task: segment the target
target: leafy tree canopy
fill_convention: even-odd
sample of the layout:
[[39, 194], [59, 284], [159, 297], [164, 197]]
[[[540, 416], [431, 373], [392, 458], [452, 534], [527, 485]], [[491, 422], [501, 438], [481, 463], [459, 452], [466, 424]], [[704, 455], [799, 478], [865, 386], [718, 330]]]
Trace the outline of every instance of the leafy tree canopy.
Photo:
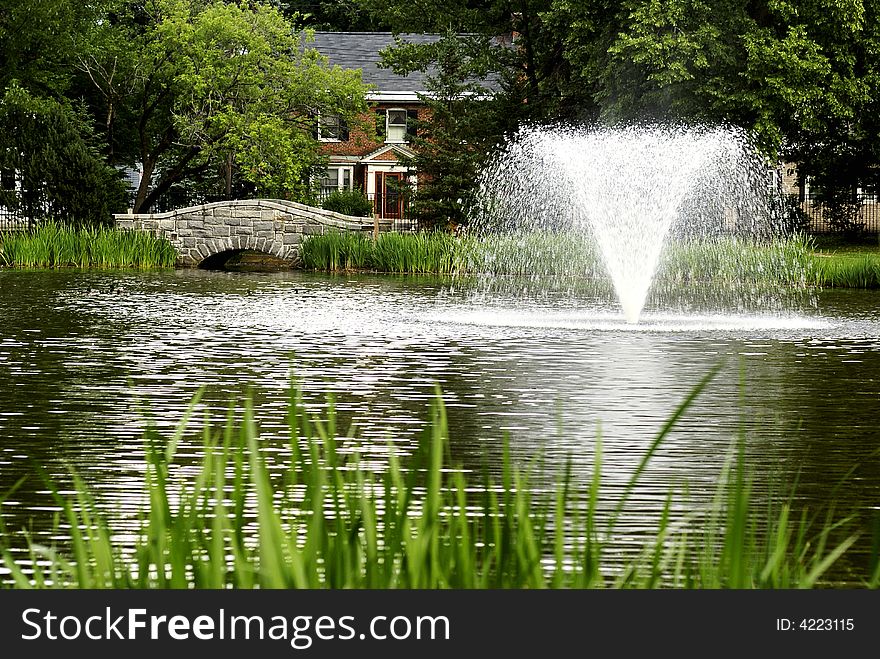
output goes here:
[[109, 21], [97, 25], [80, 53], [79, 68], [97, 92], [92, 104], [102, 115], [118, 161], [142, 163], [143, 177], [135, 202], [135, 210], [146, 210], [174, 185], [195, 177], [225, 180], [227, 194], [234, 176], [252, 186], [258, 195], [302, 199], [307, 197], [310, 175], [319, 162], [317, 145], [311, 134], [316, 114], [325, 113], [352, 117], [365, 108], [364, 89], [358, 73], [329, 66], [274, 6], [257, 2], [239, 3], [216, 0], [148, 0], [144, 2], [119, 1]]
[[435, 226], [459, 225], [466, 221], [466, 211], [481, 164], [509, 125], [500, 124], [512, 115], [501, 110], [507, 104], [507, 95], [495, 93], [500, 83], [497, 57], [493, 57], [494, 49], [481, 35], [462, 36], [448, 31], [439, 41], [424, 46], [400, 42], [385, 54], [384, 62], [402, 75], [418, 70], [426, 74], [427, 90], [420, 98], [427, 108], [423, 119], [414, 121], [415, 134], [413, 144], [416, 155], [409, 164], [420, 173], [420, 182], [412, 209], [424, 224]]
[[823, 180], [826, 188], [853, 188], [876, 171], [880, 152], [878, 76], [880, 72], [879, 2], [875, 0], [746, 1], [742, 0], [628, 0], [613, 16], [607, 13], [605, 24], [595, 18], [594, 3], [556, 0], [549, 13], [560, 24], [570, 25], [565, 51], [577, 77], [595, 90], [593, 96], [605, 121], [663, 120], [731, 123], [752, 130], [767, 155], [801, 162], [801, 172]]

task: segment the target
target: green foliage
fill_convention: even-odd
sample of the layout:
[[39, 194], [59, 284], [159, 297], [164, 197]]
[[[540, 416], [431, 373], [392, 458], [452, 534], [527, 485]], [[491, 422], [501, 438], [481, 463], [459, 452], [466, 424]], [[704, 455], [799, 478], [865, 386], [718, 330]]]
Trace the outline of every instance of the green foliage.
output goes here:
[[143, 179], [135, 201], [135, 211], [145, 211], [177, 183], [193, 180], [213, 180], [214, 195], [229, 196], [235, 187], [244, 184], [257, 196], [306, 200], [314, 174], [321, 163], [311, 129], [315, 113], [337, 114], [349, 118], [366, 109], [360, 73], [329, 66], [277, 9], [263, 2], [231, 3], [220, 0], [157, 0], [147, 3], [120, 0], [117, 10], [109, 20], [96, 24], [86, 44], [80, 67], [97, 92], [94, 111], [104, 118], [118, 158], [143, 163]]
[[[400, 0], [230, 2], [221, 0], [102, 0], [95, 2], [6, 0], [0, 15], [0, 93], [15, 81], [35, 99], [53, 99], [66, 110], [84, 101], [113, 166], [143, 163], [143, 179], [134, 207], [146, 211], [176, 186], [211, 198], [241, 194], [307, 200], [310, 183], [323, 166], [311, 130], [315, 113], [338, 114], [352, 121], [364, 108], [364, 89], [355, 73], [335, 70], [300, 42], [296, 27], [305, 24], [334, 29], [384, 29], [441, 33], [440, 42], [423, 46], [403, 45], [386, 54], [386, 63], [398, 72], [428, 71], [430, 121], [419, 122], [414, 163], [424, 175], [412, 206], [429, 227], [462, 223], [476, 172], [496, 141], [522, 123], [551, 121], [616, 122], [663, 121], [738, 125], [752, 131], [767, 156], [798, 162], [799, 175], [811, 177], [811, 187], [842, 231], [856, 231], [851, 200], [853, 189], [880, 190], [880, 0], [742, 2], [738, 0], [626, 0], [622, 2], [562, 0], [468, 0], [412, 2]], [[90, 146], [98, 146], [78, 120], [74, 131]], [[473, 83], [489, 76], [491, 95]]]
[[745, 3], [734, 0], [710, 3], [703, 0], [628, 0], [616, 11], [601, 15], [592, 4], [557, 0], [550, 12], [559, 25], [571, 26], [564, 53], [584, 85], [591, 89], [604, 117], [611, 121], [665, 120], [691, 122], [731, 123], [753, 131], [768, 156], [800, 162], [800, 175], [811, 175], [816, 189], [824, 188], [830, 197], [877, 179], [880, 154], [880, 20], [880, 3], [875, 0]]
[[110, 0], [83, 2], [75, 0], [3, 0], [0, 16], [0, 94], [14, 81], [37, 97], [59, 99], [67, 93], [74, 99], [76, 94], [70, 93], [79, 40], [102, 14]]
[[331, 271], [346, 270], [367, 270], [373, 268], [373, 244], [371, 239], [362, 233], [333, 231], [320, 236], [308, 236], [301, 245], [301, 263], [303, 268], [313, 270]]
[[384, 61], [398, 73], [403, 74], [420, 71], [426, 74], [427, 93], [419, 96], [426, 108], [422, 119], [414, 121], [415, 135], [412, 143], [416, 156], [409, 162], [420, 174], [419, 188], [409, 209], [425, 227], [442, 228], [453, 227], [466, 223], [468, 200], [474, 190], [479, 171], [486, 157], [499, 140], [506, 118], [498, 106], [501, 102], [487, 86], [487, 79], [494, 74], [497, 79], [498, 62], [493, 55], [494, 49], [488, 39], [477, 35], [458, 35], [449, 32], [433, 44], [416, 45], [401, 43], [384, 54]]
[[147, 503], [136, 532], [124, 535], [133, 546], [124, 547], [83, 480], [75, 477], [76, 495], [53, 493], [71, 542], [68, 549], [38, 545], [26, 539], [33, 572], [27, 575], [5, 545], [11, 537], [0, 521], [2, 559], [16, 587], [135, 588], [596, 588], [771, 588], [814, 587], [851, 548], [857, 535], [852, 518], [829, 515], [815, 524], [807, 514], [792, 520], [791, 498], [776, 499], [766, 508], [753, 500], [742, 447], [721, 474], [713, 504], [690, 512], [682, 525], [670, 524], [668, 507], [640, 546], [623, 554], [615, 540], [643, 471], [693, 401], [706, 387], [717, 369], [709, 373], [673, 412], [614, 501], [611, 515], [600, 512], [601, 442], [597, 436], [593, 475], [584, 501], [575, 501], [576, 489], [567, 474], [552, 492], [536, 492], [531, 486], [529, 471], [513, 465], [505, 449], [499, 482], [486, 473], [466, 474], [449, 460], [449, 442], [443, 398], [439, 390], [416, 454], [403, 463], [391, 447], [383, 468], [365, 467], [354, 431], [338, 435], [332, 399], [322, 421], [306, 412], [300, 390], [292, 390], [288, 418], [291, 445], [284, 454], [262, 452], [251, 400], [245, 399], [240, 419], [231, 410], [225, 427], [204, 426], [202, 448], [194, 465], [178, 451], [200, 397], [196, 396], [173, 436], [167, 439], [150, 427], [145, 437]]
[[797, 234], [804, 235], [810, 232], [812, 220], [809, 214], [804, 210], [798, 194], [787, 195], [782, 199], [780, 234], [784, 236], [788, 236]]
[[848, 255], [817, 255], [815, 259], [816, 274], [815, 278], [816, 284], [824, 287], [876, 289], [880, 288], [880, 254], [872, 254]]
[[446, 232], [436, 231], [434, 232], [403, 233], [391, 232], [379, 234], [374, 244], [374, 265], [377, 270], [385, 272], [412, 273], [436, 273], [445, 274], [457, 272], [461, 266], [458, 260], [458, 243], [455, 237]]
[[775, 286], [801, 288], [816, 284], [816, 273], [812, 242], [800, 234], [787, 238], [764, 242], [732, 237], [674, 243], [669, 246], [664, 256], [658, 280], [666, 284], [710, 284], [717, 287], [755, 287]]
[[827, 219], [829, 227], [833, 231], [850, 238], [856, 237], [865, 230], [865, 222], [860, 213], [862, 202], [856, 198], [855, 191], [847, 186], [843, 186], [842, 181], [840, 186], [832, 185], [832, 187], [821, 190], [814, 199], [818, 201], [818, 205], [821, 209], [823, 217]]
[[80, 228], [76, 229], [53, 222], [43, 222], [32, 232], [16, 232], [0, 234], [0, 266], [23, 268], [50, 268], [67, 267], [90, 268], [127, 268], [148, 269], [173, 267], [177, 254], [170, 242], [143, 231], [125, 231], [100, 227]]
[[[402, 0], [362, 0], [376, 20], [383, 19], [397, 31], [453, 31], [494, 37], [517, 32], [513, 48], [493, 48], [487, 39], [480, 52], [498, 73], [496, 125], [489, 121], [481, 137], [500, 136], [508, 129], [504, 122], [573, 120], [604, 123], [660, 121], [738, 125], [752, 132], [767, 156], [795, 162], [845, 228], [850, 228], [845, 199], [857, 187], [880, 190], [880, 0], [867, 0], [745, 3], [738, 0], [627, 0], [623, 2], [580, 2], [576, 0], [527, 0], [513, 7], [504, 2], [429, 2], [416, 5]], [[398, 70], [425, 70], [429, 49], [406, 47], [388, 60]], [[426, 203], [439, 215], [455, 215], [459, 197], [450, 187]], [[434, 155], [439, 171], [456, 173], [457, 162]], [[439, 48], [430, 59], [441, 73], [443, 51]], [[462, 68], [456, 80], [461, 85], [470, 74]], [[466, 141], [473, 137], [467, 128], [460, 133]]]
[[323, 200], [322, 205], [324, 209], [356, 217], [367, 217], [372, 215], [373, 211], [372, 203], [363, 193], [360, 189], [352, 189], [350, 190], [338, 190], [333, 192]]
[[125, 189], [118, 172], [104, 163], [96, 146], [87, 122], [75, 108], [57, 101], [36, 98], [13, 82], [0, 100], [0, 169], [14, 172], [20, 182], [20, 190], [0, 190], [0, 203], [31, 219], [50, 217], [63, 222], [78, 224], [97, 224], [110, 222], [112, 213], [125, 210]]
[[[309, 236], [302, 243], [302, 264], [304, 268], [327, 271], [360, 269], [399, 273], [472, 274], [533, 277], [563, 277], [584, 280], [602, 280], [607, 278], [598, 248], [590, 238], [579, 233], [557, 232], [524, 232], [481, 237], [455, 236], [445, 231], [412, 233], [382, 232], [374, 242], [362, 234], [333, 232], [319, 236]], [[672, 243], [666, 248], [657, 277], [657, 286], [678, 286], [697, 283], [721, 287], [785, 287], [802, 288], [821, 284], [813, 242], [801, 235], [796, 235], [765, 242], [729, 237]]]
[[332, 232], [321, 236], [310, 236], [303, 241], [301, 249], [302, 266], [307, 269], [330, 271], [343, 270], [372, 270], [381, 272], [450, 274], [462, 271], [464, 253], [461, 241], [448, 233], [440, 232], [401, 233], [393, 232], [381, 233], [375, 241], [360, 233]]
[[[320, 236], [309, 236], [302, 244], [302, 268], [325, 271], [368, 270], [393, 273], [464, 274], [535, 278], [544, 283], [589, 284], [594, 292], [612, 289], [595, 243], [581, 234], [538, 232], [488, 236], [481, 239], [454, 236], [446, 232], [382, 233], [375, 242], [363, 234], [333, 232]], [[670, 243], [665, 250], [654, 286], [658, 289], [678, 290], [682, 287], [706, 287], [717, 293], [722, 292], [802, 290], [812, 287], [880, 288], [880, 255], [873, 252], [853, 254], [825, 254], [816, 252], [814, 242], [801, 234], [765, 242], [729, 237]]]
[[286, 15], [308, 27], [317, 30], [340, 31], [348, 32], [371, 31], [386, 29], [381, 16], [372, 16], [363, 9], [362, 0], [278, 0], [273, 4], [278, 4]]

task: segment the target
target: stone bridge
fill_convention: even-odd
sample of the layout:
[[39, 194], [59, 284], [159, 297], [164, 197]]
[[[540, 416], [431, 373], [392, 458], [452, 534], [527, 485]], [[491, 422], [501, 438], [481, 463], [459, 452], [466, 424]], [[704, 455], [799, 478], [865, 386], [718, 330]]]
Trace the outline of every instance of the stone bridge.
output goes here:
[[321, 235], [330, 231], [354, 231], [369, 234], [376, 228], [381, 231], [390, 228], [390, 220], [380, 220], [381, 224], [376, 227], [374, 218], [355, 217], [283, 200], [266, 200], [261, 199], [217, 202], [163, 213], [147, 214], [119, 214], [115, 216], [117, 227], [124, 229], [146, 231], [167, 239], [174, 245], [178, 254], [177, 266], [194, 267], [216, 254], [246, 250], [263, 252], [288, 261], [293, 265], [298, 265], [302, 240], [307, 235]]

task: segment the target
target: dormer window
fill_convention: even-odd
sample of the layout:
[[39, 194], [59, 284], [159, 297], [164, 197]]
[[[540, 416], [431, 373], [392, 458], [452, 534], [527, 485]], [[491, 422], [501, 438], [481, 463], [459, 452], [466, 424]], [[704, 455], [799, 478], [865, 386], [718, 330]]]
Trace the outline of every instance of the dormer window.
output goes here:
[[405, 143], [407, 140], [407, 124], [408, 114], [405, 109], [388, 109], [386, 116], [386, 142], [399, 143]]

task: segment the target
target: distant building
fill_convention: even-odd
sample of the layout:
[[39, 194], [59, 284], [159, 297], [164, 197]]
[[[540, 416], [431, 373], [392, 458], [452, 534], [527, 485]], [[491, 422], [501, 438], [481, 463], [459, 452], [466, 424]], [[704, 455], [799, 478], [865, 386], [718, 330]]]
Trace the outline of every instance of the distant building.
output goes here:
[[[329, 156], [329, 166], [321, 182], [321, 197], [337, 190], [361, 189], [373, 203], [374, 211], [379, 218], [398, 219], [405, 213], [406, 189], [415, 190], [418, 185], [418, 176], [401, 162], [413, 156], [414, 120], [427, 120], [427, 109], [418, 95], [428, 93], [424, 74], [417, 72], [402, 76], [379, 66], [382, 50], [396, 44], [391, 32], [316, 32], [314, 42], [308, 44], [329, 59], [330, 63], [348, 69], [361, 69], [363, 82], [372, 87], [366, 96], [372, 111], [361, 118], [368, 126], [375, 122], [376, 137], [371, 137], [355, 127], [350, 128], [338, 116], [318, 117], [317, 136], [321, 144], [321, 152]], [[441, 35], [424, 34], [401, 34], [403, 40], [416, 44], [435, 43]]]

